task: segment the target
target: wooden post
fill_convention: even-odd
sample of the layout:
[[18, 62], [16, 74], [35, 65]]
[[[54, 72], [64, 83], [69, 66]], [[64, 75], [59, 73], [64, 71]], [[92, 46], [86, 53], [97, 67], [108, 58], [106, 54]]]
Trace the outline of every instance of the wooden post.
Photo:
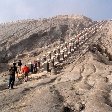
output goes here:
[[56, 54], [54, 59], [54, 63], [55, 65], [59, 63], [60, 61], [60, 55], [58, 54]]
[[44, 54], [41, 60], [41, 64], [43, 65], [43, 63], [47, 60], [45, 55]]
[[48, 52], [47, 56], [47, 60], [48, 58], [50, 61], [51, 57], [51, 52]]
[[45, 71], [49, 72], [49, 65], [48, 61], [45, 61], [43, 64], [43, 71]]
[[64, 51], [61, 51], [60, 54], [60, 61], [63, 61], [64, 59]]
[[39, 71], [40, 67], [40, 59], [37, 58], [37, 68]]
[[54, 64], [54, 58], [50, 60], [49, 63], [49, 68], [51, 72], [51, 69], [55, 67]]
[[72, 41], [71, 46], [71, 51], [73, 54], [74, 50], [74, 43]]
[[67, 58], [68, 54], [68, 52], [67, 48], [64, 48], [64, 58]]

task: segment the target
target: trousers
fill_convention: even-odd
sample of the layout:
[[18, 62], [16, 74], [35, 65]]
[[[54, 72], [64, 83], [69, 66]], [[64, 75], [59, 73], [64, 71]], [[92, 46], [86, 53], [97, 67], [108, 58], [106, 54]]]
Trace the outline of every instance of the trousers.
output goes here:
[[15, 80], [15, 76], [9, 76], [9, 83], [8, 87], [10, 88], [10, 86], [12, 90], [14, 85]]

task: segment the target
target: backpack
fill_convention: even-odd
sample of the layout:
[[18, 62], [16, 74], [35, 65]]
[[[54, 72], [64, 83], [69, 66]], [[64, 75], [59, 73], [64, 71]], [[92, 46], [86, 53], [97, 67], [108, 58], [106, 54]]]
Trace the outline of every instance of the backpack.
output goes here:
[[29, 73], [29, 67], [25, 66], [24, 66], [22, 70], [23, 73]]

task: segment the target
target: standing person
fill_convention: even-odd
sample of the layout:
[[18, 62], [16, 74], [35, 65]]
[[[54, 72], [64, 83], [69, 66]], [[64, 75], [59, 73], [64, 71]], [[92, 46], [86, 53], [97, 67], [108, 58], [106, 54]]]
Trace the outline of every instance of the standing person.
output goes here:
[[31, 61], [29, 64], [29, 69], [32, 74], [33, 72], [33, 65]]
[[22, 73], [24, 74], [24, 81], [27, 82], [28, 80], [29, 67], [25, 65], [22, 69]]
[[16, 68], [16, 63], [13, 63], [13, 65], [9, 70], [9, 83], [8, 88], [11, 89], [9, 88], [13, 89], [14, 84], [15, 80], [15, 73], [16, 75], [16, 72], [18, 77], [17, 66]]
[[41, 69], [40, 68], [40, 61], [41, 60], [37, 59], [37, 70]]
[[34, 71], [34, 73], [37, 73], [37, 61], [34, 61], [33, 67]]
[[22, 64], [21, 60], [18, 61], [19, 73], [21, 72], [21, 68]]

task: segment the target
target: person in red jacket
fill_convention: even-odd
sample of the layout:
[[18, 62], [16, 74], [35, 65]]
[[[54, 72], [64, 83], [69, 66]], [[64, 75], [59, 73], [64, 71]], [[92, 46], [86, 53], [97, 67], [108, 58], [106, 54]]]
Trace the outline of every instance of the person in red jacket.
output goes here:
[[24, 74], [24, 79], [26, 83], [28, 80], [29, 67], [25, 65], [22, 69], [22, 73]]

